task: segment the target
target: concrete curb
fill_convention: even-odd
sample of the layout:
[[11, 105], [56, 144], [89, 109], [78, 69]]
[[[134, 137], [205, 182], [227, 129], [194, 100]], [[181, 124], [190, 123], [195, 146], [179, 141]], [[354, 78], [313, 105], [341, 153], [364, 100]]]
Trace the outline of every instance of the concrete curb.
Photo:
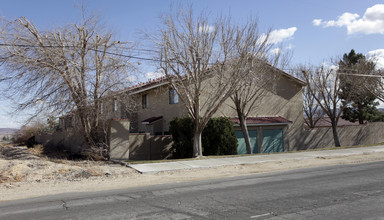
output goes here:
[[316, 151], [308, 151], [288, 153], [270, 154], [263, 154], [248, 156], [238, 157], [234, 157], [211, 159], [190, 160], [173, 162], [150, 163], [140, 164], [128, 164], [127, 166], [132, 168], [136, 170], [142, 174], [155, 174], [159, 172], [166, 171], [172, 171], [190, 169], [208, 168], [233, 165], [253, 164], [277, 161], [294, 160], [328, 157], [350, 156], [353, 155], [358, 155], [371, 154], [380, 152], [384, 152], [384, 145], [378, 145], [369, 147], [351, 148], [330, 150]]

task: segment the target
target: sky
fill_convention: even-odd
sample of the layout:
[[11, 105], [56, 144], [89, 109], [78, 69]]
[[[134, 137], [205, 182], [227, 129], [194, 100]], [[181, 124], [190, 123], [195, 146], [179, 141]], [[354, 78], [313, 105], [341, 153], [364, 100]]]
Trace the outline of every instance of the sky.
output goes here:
[[[143, 40], [143, 32], [154, 33], [158, 30], [161, 14], [169, 12], [170, 5], [186, 5], [192, 3], [195, 11], [205, 10], [210, 16], [215, 17], [221, 14], [230, 15], [233, 21], [240, 24], [252, 16], [258, 19], [261, 32], [271, 29], [271, 41], [283, 45], [283, 49], [288, 49], [292, 51], [291, 67], [300, 64], [318, 65], [331, 58], [340, 57], [352, 49], [369, 57], [375, 56], [378, 68], [384, 68], [384, 2], [373, 0], [364, 1], [360, 0], [238, 0], [198, 0], [194, 1], [158, 0], [91, 0], [85, 1], [89, 11], [99, 13], [103, 19], [106, 26], [113, 30], [119, 40], [133, 42], [140, 44]], [[80, 11], [77, 2], [72, 0], [0, 0], [0, 17], [4, 17], [8, 20], [13, 20], [22, 16], [27, 18], [31, 21], [41, 30], [46, 30], [73, 23], [80, 19]], [[19, 128], [26, 116], [11, 114], [10, 103], [18, 100], [0, 100], [0, 128]], [[145, 66], [143, 70], [148, 78], [157, 77], [153, 66]], [[149, 55], [140, 54], [144, 57]]]

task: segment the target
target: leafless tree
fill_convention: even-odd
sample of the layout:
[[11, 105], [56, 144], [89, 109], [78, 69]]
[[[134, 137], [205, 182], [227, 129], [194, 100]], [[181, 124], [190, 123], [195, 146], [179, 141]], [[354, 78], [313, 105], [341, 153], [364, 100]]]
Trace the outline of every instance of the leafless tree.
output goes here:
[[381, 70], [377, 70], [375, 74], [379, 79], [377, 80], [378, 84], [377, 88], [376, 89], [372, 89], [370, 90], [377, 98], [379, 100], [382, 102], [384, 102], [384, 69], [379, 69]]
[[0, 43], [0, 62], [6, 73], [2, 75], [0, 81], [7, 86], [6, 94], [14, 99], [19, 100], [18, 111], [34, 109], [34, 115], [38, 115], [43, 112], [49, 112], [49, 115], [56, 115], [68, 112], [74, 113], [78, 118], [88, 147], [98, 146], [101, 139], [99, 132], [102, 125], [100, 118], [101, 99], [109, 93], [127, 86], [131, 66], [126, 57], [116, 56], [123, 53], [122, 46], [128, 44], [113, 40], [112, 34], [101, 26], [98, 18], [94, 16], [83, 16], [83, 20], [79, 23], [45, 31], [41, 31], [28, 19], [23, 17], [13, 21], [2, 20]]
[[272, 74], [267, 74], [267, 65], [262, 61], [253, 59], [250, 63], [244, 64], [243, 68], [239, 68], [238, 71], [243, 71], [244, 77], [237, 79], [242, 82], [241, 85], [230, 97], [234, 105], [235, 106], [230, 106], [236, 110], [240, 125], [246, 145], [246, 149], [248, 154], [252, 154], [252, 150], [246, 121], [249, 114], [256, 106], [262, 97], [266, 96], [267, 88], [272, 85]]
[[[318, 90], [317, 92], [316, 88], [313, 88], [313, 92], [317, 95], [313, 96], [308, 86], [303, 87], [303, 103], [304, 121], [308, 128], [313, 129], [311, 128], [315, 128], [316, 124], [323, 118], [324, 118], [324, 114], [321, 108], [315, 98], [315, 97], [319, 97], [321, 101], [321, 97]], [[305, 81], [306, 81], [303, 74], [302, 75], [302, 71], [308, 71], [306, 72], [312, 71], [311, 68], [304, 66], [300, 66], [296, 69], [300, 72], [293, 72], [292, 74], [301, 79]]]
[[191, 7], [187, 8], [182, 8], [175, 13], [172, 12], [163, 16], [163, 26], [158, 37], [152, 39], [158, 46], [161, 60], [160, 67], [168, 78], [172, 86], [179, 95], [194, 123], [194, 129], [193, 152], [194, 157], [198, 157], [202, 156], [201, 134], [208, 121], [218, 109], [230, 96], [238, 87], [239, 83], [239, 76], [235, 76], [241, 72], [232, 70], [235, 65], [227, 65], [231, 62], [236, 62], [234, 58], [238, 58], [238, 54], [236, 50], [236, 43], [241, 37], [229, 17], [223, 16], [210, 22], [207, 16], [202, 12], [199, 16], [195, 16]]
[[[344, 108], [346, 107], [339, 97], [341, 90], [340, 79], [341, 74], [337, 70], [336, 68], [333, 68], [322, 65], [322, 66], [315, 68], [309, 68], [301, 67], [302, 75], [305, 80], [307, 84], [307, 88], [309, 92], [316, 101], [319, 106], [324, 113], [328, 116], [331, 122], [334, 141], [335, 146], [340, 147], [340, 143], [337, 131], [337, 124], [340, 117], [342, 113]], [[348, 99], [348, 96], [345, 97]]]
[[[321, 108], [310, 91], [308, 87], [304, 87], [303, 90], [303, 104], [304, 120], [305, 124], [311, 129], [316, 127], [316, 124], [323, 118], [324, 118], [323, 112]], [[321, 98], [318, 91], [313, 91], [317, 94], [316, 96]]]
[[240, 125], [246, 145], [247, 153], [252, 155], [252, 151], [246, 120], [250, 113], [260, 102], [263, 97], [273, 90], [274, 84], [278, 71], [275, 66], [284, 67], [289, 61], [290, 56], [289, 51], [283, 53], [280, 49], [277, 53], [272, 53], [272, 48], [277, 45], [274, 45], [268, 42], [269, 38], [269, 33], [265, 34], [259, 34], [258, 23], [256, 19], [250, 19], [244, 26], [236, 27], [235, 53], [237, 58], [227, 63], [229, 64], [234, 73], [233, 75], [238, 81], [240, 85], [230, 97], [233, 103], [239, 119]]

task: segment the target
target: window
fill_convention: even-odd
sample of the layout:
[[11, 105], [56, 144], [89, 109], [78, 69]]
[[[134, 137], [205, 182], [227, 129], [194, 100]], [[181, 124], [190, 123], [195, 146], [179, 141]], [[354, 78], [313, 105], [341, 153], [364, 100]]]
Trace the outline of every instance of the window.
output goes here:
[[117, 99], [114, 99], [113, 102], [113, 110], [115, 113], [118, 109], [118, 103]]
[[146, 94], [144, 95], [142, 95], [142, 108], [144, 109], [148, 108], [148, 95]]
[[179, 103], [179, 98], [177, 93], [176, 90], [172, 89], [174, 88], [169, 88], [169, 104], [175, 104]]

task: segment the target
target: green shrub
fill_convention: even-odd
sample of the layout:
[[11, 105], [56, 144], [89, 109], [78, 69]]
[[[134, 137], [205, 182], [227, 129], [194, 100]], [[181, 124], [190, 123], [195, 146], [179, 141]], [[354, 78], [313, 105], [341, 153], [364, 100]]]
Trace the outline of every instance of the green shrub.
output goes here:
[[207, 156], [210, 155], [232, 155], [237, 154], [237, 140], [234, 129], [232, 121], [228, 118], [222, 117], [217, 118], [212, 118], [207, 124], [204, 130], [202, 135], [203, 151], [203, 155]]
[[[207, 156], [210, 155], [230, 155], [237, 154], [237, 141], [234, 130], [233, 125], [230, 119], [225, 117], [216, 118], [210, 119], [202, 134], [203, 155]], [[173, 158], [188, 158], [192, 157], [193, 153], [193, 123], [191, 118], [186, 117], [184, 118], [177, 118], [173, 119], [170, 123], [170, 132], [173, 138]]]
[[173, 147], [173, 158], [191, 158], [193, 154], [193, 123], [191, 118], [187, 117], [183, 118], [174, 118], [170, 123], [170, 132], [172, 136], [173, 142], [172, 149]]

